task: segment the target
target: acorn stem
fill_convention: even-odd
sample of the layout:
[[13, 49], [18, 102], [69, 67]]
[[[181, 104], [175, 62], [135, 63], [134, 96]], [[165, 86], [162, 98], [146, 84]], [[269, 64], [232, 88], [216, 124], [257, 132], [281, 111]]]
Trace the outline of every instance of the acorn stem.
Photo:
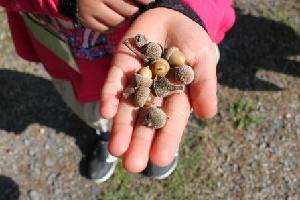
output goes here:
[[180, 85], [168, 85], [168, 87], [167, 87], [169, 91], [176, 91], [174, 90], [184, 91], [184, 86]]
[[129, 39], [127, 39], [122, 43], [127, 47], [135, 54], [146, 63], [150, 61], [149, 60], [145, 55], [138, 51], [130, 44]]

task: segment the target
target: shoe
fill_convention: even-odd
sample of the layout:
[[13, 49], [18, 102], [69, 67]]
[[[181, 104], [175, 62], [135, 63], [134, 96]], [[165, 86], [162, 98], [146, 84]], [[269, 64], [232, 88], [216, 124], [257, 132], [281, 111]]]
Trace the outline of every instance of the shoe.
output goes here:
[[97, 144], [90, 160], [89, 165], [89, 174], [91, 179], [98, 183], [100, 183], [104, 182], [110, 178], [113, 174], [115, 170], [117, 163], [117, 158], [111, 155], [108, 150], [108, 141], [106, 141], [100, 140]]
[[145, 176], [160, 180], [164, 179], [168, 177], [173, 173], [177, 166], [178, 160], [178, 154], [177, 152], [173, 160], [168, 166], [164, 167], [161, 167], [154, 165], [150, 160], [146, 168], [141, 174]]

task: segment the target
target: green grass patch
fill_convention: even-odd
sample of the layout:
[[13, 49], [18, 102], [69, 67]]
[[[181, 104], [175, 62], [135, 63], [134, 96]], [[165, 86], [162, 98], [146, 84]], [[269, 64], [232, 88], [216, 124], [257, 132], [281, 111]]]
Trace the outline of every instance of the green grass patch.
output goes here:
[[139, 175], [132, 175], [128, 173], [119, 165], [113, 178], [108, 182], [107, 190], [103, 194], [103, 199], [108, 200], [130, 199], [130, 200], [153, 199], [167, 200], [172, 199], [180, 200], [191, 199], [211, 199], [211, 198], [219, 188], [218, 187], [215, 180], [209, 171], [204, 170], [203, 166], [206, 165], [210, 158], [205, 152], [204, 146], [205, 142], [218, 141], [216, 134], [207, 135], [201, 126], [193, 124], [192, 127], [189, 126], [179, 153], [179, 162], [176, 171], [171, 176], [164, 180], [155, 180], [143, 177]]
[[242, 129], [247, 129], [256, 127], [262, 123], [263, 122], [263, 118], [262, 114], [258, 112], [257, 107], [257, 103], [251, 100], [244, 100], [242, 99], [229, 105], [229, 111], [230, 115], [234, 122], [237, 128]]

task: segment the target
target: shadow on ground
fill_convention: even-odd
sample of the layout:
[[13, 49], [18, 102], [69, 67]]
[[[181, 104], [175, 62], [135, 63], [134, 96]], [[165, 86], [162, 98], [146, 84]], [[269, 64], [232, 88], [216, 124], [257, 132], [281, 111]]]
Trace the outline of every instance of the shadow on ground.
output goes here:
[[78, 118], [72, 112], [65, 104], [60, 96], [56, 91], [54, 87], [50, 81], [46, 79], [32, 75], [9, 70], [0, 70], [0, 128], [12, 133], [19, 134], [25, 130], [30, 124], [37, 123], [55, 129], [57, 133], [62, 132], [67, 134], [75, 138], [77, 146], [79, 147], [83, 155], [85, 155], [80, 165], [80, 170], [82, 175], [87, 176], [85, 171], [87, 155], [89, 155], [93, 148], [97, 137], [94, 130], [86, 125]]
[[20, 192], [18, 184], [15, 181], [8, 177], [1, 175], [0, 176], [0, 200], [18, 200], [20, 195]]
[[[225, 41], [221, 46], [222, 56], [218, 71], [219, 77], [219, 82], [224, 85], [242, 90], [254, 90], [259, 91], [278, 90], [282, 89], [275, 84], [264, 81], [256, 78], [256, 74], [257, 70], [262, 69], [288, 74], [296, 77], [300, 77], [300, 72], [299, 61], [288, 60], [286, 56], [292, 56], [300, 53], [300, 41], [299, 37], [289, 26], [263, 18], [258, 18], [248, 15], [239, 15], [237, 22], [234, 28], [228, 35]], [[10, 132], [20, 133], [29, 125], [33, 123], [38, 123], [55, 129], [59, 132], [63, 132], [71, 136], [76, 138], [76, 143], [84, 155], [89, 154], [96, 138], [94, 131], [88, 127], [71, 112], [62, 101], [50, 81], [42, 78], [31, 75], [8, 70], [0, 70], [0, 128]], [[86, 176], [85, 171], [85, 161], [82, 161], [81, 168], [82, 175]]]
[[275, 22], [265, 18], [260, 18], [248, 15], [238, 15], [237, 21], [234, 27], [227, 36], [221, 47], [221, 59], [218, 70], [219, 79], [219, 83], [230, 87], [248, 91], [275, 91], [284, 89], [274, 83], [272, 83], [256, 78], [256, 72], [260, 69], [282, 73], [296, 77], [300, 77], [300, 61], [289, 59], [287, 57], [300, 55], [300, 37], [292, 28], [282, 23]]

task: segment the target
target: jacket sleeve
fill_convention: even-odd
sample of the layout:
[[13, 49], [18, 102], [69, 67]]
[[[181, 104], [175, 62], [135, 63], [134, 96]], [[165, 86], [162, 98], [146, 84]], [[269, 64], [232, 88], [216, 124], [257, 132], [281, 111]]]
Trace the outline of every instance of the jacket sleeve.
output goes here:
[[232, 1], [230, 0], [182, 0], [182, 2], [188, 5], [201, 19], [212, 40], [217, 43], [220, 43], [223, 39], [225, 35], [225, 34], [233, 25], [235, 21], [235, 14], [234, 10], [232, 6]]
[[62, 17], [62, 16], [59, 12], [59, 0], [0, 0], [0, 6], [2, 6], [7, 9], [7, 11], [17, 12], [24, 11], [22, 12], [40, 13], [52, 16]]

